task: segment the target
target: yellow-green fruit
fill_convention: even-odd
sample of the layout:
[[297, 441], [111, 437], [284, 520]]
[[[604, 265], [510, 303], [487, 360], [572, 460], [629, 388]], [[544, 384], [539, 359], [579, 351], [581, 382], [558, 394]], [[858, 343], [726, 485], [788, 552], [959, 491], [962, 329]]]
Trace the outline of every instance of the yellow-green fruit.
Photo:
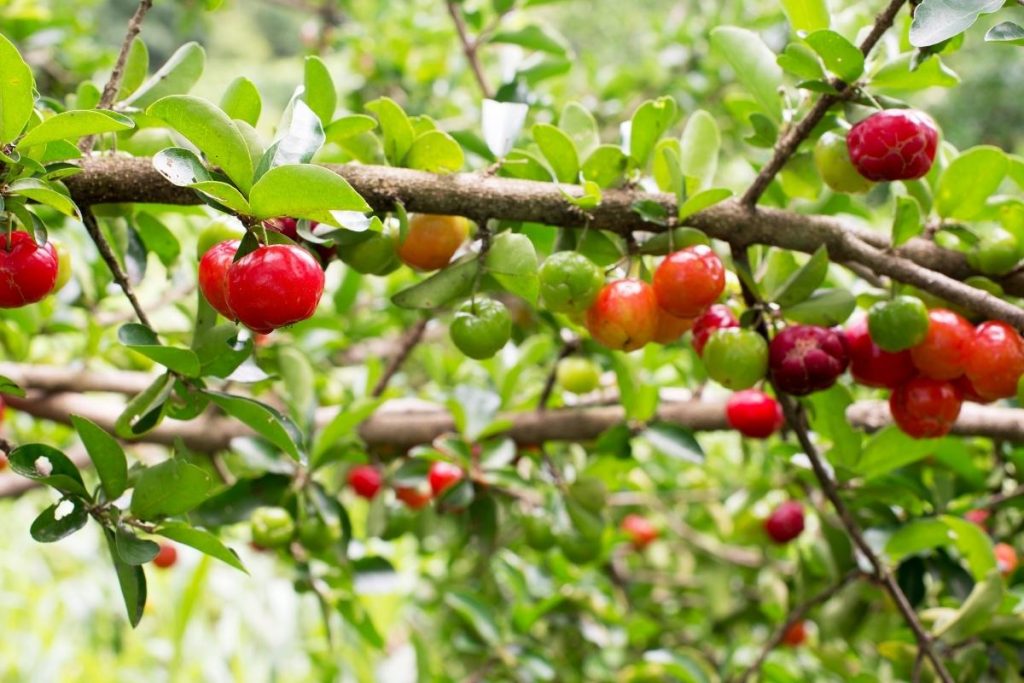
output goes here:
[[58, 269], [56, 278], [52, 293], [57, 293], [65, 286], [70, 279], [72, 272], [71, 256], [69, 251], [59, 242], [55, 240], [50, 240], [58, 258]]
[[1004, 230], [996, 230], [981, 238], [967, 255], [969, 265], [985, 275], [1001, 276], [1007, 274], [1015, 268], [1020, 259], [1018, 240], [1014, 235]]
[[397, 241], [391, 233], [373, 234], [366, 240], [347, 246], [339, 247], [338, 255], [341, 260], [358, 273], [382, 276], [391, 273], [402, 265], [396, 250]]
[[556, 376], [559, 385], [565, 390], [575, 394], [583, 394], [591, 392], [598, 388], [600, 381], [600, 370], [596, 363], [588, 359], [579, 357], [568, 357], [559, 362], [557, 369]]
[[202, 230], [198, 236], [197, 247], [197, 258], [201, 258], [209, 249], [223, 241], [235, 240], [239, 240], [245, 235], [245, 229], [240, 226], [221, 220], [212, 223]]
[[254, 510], [250, 518], [252, 540], [256, 545], [267, 548], [273, 548], [282, 546], [288, 543], [295, 533], [295, 524], [291, 515], [285, 508], [265, 506]]
[[826, 184], [834, 191], [848, 193], [861, 193], [866, 192], [872, 187], [874, 183], [861, 175], [850, 161], [846, 138], [834, 132], [827, 132], [821, 136], [814, 150], [814, 159], [817, 170]]

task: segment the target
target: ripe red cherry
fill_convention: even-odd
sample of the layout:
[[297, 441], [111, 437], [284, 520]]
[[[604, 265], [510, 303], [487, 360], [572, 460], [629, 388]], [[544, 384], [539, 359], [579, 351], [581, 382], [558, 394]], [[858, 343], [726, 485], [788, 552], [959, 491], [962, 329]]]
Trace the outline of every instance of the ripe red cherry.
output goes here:
[[761, 391], [754, 389], [748, 389], [733, 393], [726, 404], [726, 415], [729, 425], [745, 436], [753, 438], [766, 438], [780, 429], [784, 421], [783, 413], [779, 404], [774, 398]]
[[775, 336], [770, 345], [770, 367], [773, 381], [779, 390], [794, 395], [804, 395], [831, 387], [847, 367], [848, 357], [842, 337], [835, 330], [809, 325], [796, 325], [785, 328]]
[[198, 284], [204, 296], [213, 308], [224, 317], [234, 321], [235, 317], [227, 303], [227, 291], [228, 273], [240, 243], [239, 239], [220, 242], [209, 249], [200, 260], [198, 272]]
[[967, 511], [964, 516], [967, 521], [971, 522], [987, 532], [988, 530], [987, 520], [989, 519], [991, 513], [987, 510], [978, 508]]
[[1014, 328], [1001, 321], [987, 321], [977, 327], [965, 359], [965, 374], [979, 395], [990, 400], [1010, 397], [1016, 395], [1018, 379], [1024, 374], [1024, 341]]
[[227, 305], [237, 318], [254, 332], [263, 333], [307, 319], [313, 314], [323, 292], [325, 280], [323, 270], [308, 251], [298, 246], [277, 244], [260, 247], [241, 258], [228, 269]]
[[788, 627], [784, 633], [782, 641], [783, 644], [790, 647], [796, 647], [804, 643], [807, 637], [806, 630], [806, 622], [802, 620], [794, 623]]
[[889, 404], [893, 419], [903, 432], [914, 438], [931, 438], [940, 437], [948, 433], [960, 412], [962, 401], [961, 395], [951, 382], [923, 377], [916, 377], [898, 387], [890, 394]]
[[40, 301], [53, 290], [57, 277], [59, 265], [58, 255], [51, 243], [36, 245], [29, 233], [22, 231], [13, 231], [10, 235], [10, 243], [6, 231], [0, 231], [0, 308], [15, 308]]
[[382, 478], [379, 472], [375, 467], [368, 465], [357, 465], [349, 471], [347, 480], [350, 487], [354, 490], [356, 494], [371, 501], [375, 497], [381, 488]]
[[912, 110], [886, 110], [874, 114], [855, 125], [846, 138], [851, 161], [861, 175], [871, 180], [907, 180], [920, 178], [927, 174], [933, 164], [938, 144], [938, 132], [934, 122], [927, 114]]
[[769, 515], [764, 524], [764, 528], [771, 539], [776, 543], [781, 544], [788, 543], [800, 535], [804, 528], [804, 513], [801, 503], [794, 501], [787, 501], [782, 503]]
[[430, 501], [432, 497], [430, 491], [424, 491], [417, 487], [397, 486], [395, 489], [395, 495], [397, 499], [402, 501], [407, 507], [414, 510], [418, 510], [426, 506]]
[[997, 567], [1004, 578], [1010, 576], [1016, 569], [1018, 565], [1018, 557], [1014, 547], [1006, 543], [998, 543], [992, 548], [997, 562]]
[[443, 461], [435, 461], [431, 466], [428, 473], [428, 481], [434, 496], [439, 495], [459, 481], [464, 475], [463, 469], [453, 464]]
[[915, 370], [909, 351], [891, 352], [883, 350], [874, 343], [870, 336], [866, 318], [861, 317], [846, 328], [844, 335], [850, 360], [850, 371], [855, 381], [866, 386], [892, 389], [914, 376]]
[[617, 350], [630, 351], [638, 349], [652, 341], [657, 331], [659, 310], [655, 293], [651, 285], [639, 279], [626, 278], [611, 282], [603, 287], [586, 313], [586, 325], [592, 337], [606, 347]]
[[654, 273], [653, 284], [659, 305], [667, 312], [681, 318], [691, 318], [700, 314], [712, 304], [723, 293], [725, 286], [725, 270], [720, 258], [706, 245], [694, 245], [670, 254], [663, 260]]
[[913, 364], [923, 375], [935, 379], [954, 379], [963, 375], [966, 356], [974, 339], [974, 326], [960, 315], [952, 311], [944, 309], [933, 309], [928, 312], [929, 322], [925, 340], [910, 349]]
[[152, 561], [155, 566], [162, 569], [166, 569], [171, 567], [177, 562], [177, 551], [174, 545], [162, 541], [159, 545], [159, 551]]
[[647, 519], [641, 515], [633, 514], [628, 514], [623, 520], [621, 526], [622, 530], [628, 535], [634, 548], [641, 551], [645, 548], [658, 537], [658, 532], [654, 525]]
[[731, 309], [723, 304], [713, 304], [702, 314], [696, 319], [692, 328], [692, 344], [698, 356], [702, 356], [704, 348], [710, 335], [717, 329], [739, 326], [739, 321]]

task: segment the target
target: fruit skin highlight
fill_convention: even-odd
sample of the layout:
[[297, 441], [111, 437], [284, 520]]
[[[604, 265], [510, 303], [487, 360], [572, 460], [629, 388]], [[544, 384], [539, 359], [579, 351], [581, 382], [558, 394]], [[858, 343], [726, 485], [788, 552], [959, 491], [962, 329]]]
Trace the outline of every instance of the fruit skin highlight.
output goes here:
[[910, 180], [920, 178], [928, 173], [933, 164], [938, 144], [938, 131], [933, 119], [921, 111], [905, 110], [882, 110], [857, 123], [847, 135], [847, 146], [851, 162], [860, 174], [869, 180], [881, 181]]

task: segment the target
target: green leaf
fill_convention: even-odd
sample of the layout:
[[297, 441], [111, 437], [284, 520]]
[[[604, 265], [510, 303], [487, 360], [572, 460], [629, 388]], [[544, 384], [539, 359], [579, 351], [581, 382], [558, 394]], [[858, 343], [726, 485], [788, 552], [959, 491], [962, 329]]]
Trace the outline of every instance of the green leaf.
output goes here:
[[162, 120], [181, 134], [200, 150], [211, 163], [221, 168], [230, 179], [244, 192], [248, 192], [252, 185], [253, 167], [246, 141], [233, 121], [217, 107], [206, 100], [186, 95], [173, 95], [161, 99], [148, 108], [146, 113]]
[[986, 34], [984, 39], [988, 42], [992, 42], [1007, 43], [1018, 46], [1024, 46], [1024, 27], [1013, 22], [1007, 21], [992, 27]]
[[[41, 543], [50, 543], [58, 541], [72, 534], [85, 526], [88, 521], [89, 517], [85, 507], [81, 501], [73, 499], [65, 499], [60, 502], [49, 506], [34, 520], [30, 528], [30, 533], [33, 539]], [[57, 520], [57, 513], [60, 509], [61, 518]]]
[[712, 188], [700, 192], [688, 198], [679, 208], [678, 219], [683, 221], [691, 216], [732, 196], [732, 191], [724, 188]]
[[197, 377], [200, 372], [200, 362], [194, 351], [188, 348], [163, 346], [153, 331], [144, 325], [136, 323], [129, 323], [122, 326], [118, 332], [119, 341], [129, 348], [149, 358], [175, 372], [190, 377]]
[[826, 0], [781, 0], [783, 8], [794, 30], [809, 32], [828, 28], [830, 24], [830, 17]]
[[395, 294], [391, 299], [392, 303], [400, 308], [410, 309], [433, 310], [469, 294], [479, 268], [478, 257], [474, 255], [448, 266], [420, 282]]
[[31, 69], [21, 56], [14, 44], [0, 33], [0, 144], [8, 143], [14, 140], [22, 131], [32, 115], [34, 104], [33, 92], [34, 80]]
[[185, 187], [189, 187], [199, 182], [211, 181], [212, 177], [204, 164], [190, 149], [172, 147], [161, 150], [153, 157], [153, 166], [162, 176], [174, 185]]
[[303, 423], [314, 407], [316, 378], [312, 365], [304, 353], [297, 348], [289, 346], [285, 346], [278, 351], [278, 361], [281, 377], [284, 383], [286, 401], [289, 407], [292, 417], [298, 422]]
[[332, 78], [323, 60], [316, 56], [309, 56], [305, 58], [304, 73], [304, 90], [303, 97], [306, 103], [325, 126], [332, 120], [337, 104], [337, 92]]
[[607, 188], [620, 182], [624, 176], [627, 168], [629, 159], [619, 146], [609, 145], [599, 145], [590, 155], [583, 164], [582, 171], [584, 179], [595, 183], [602, 188]]
[[823, 79], [825, 75], [821, 63], [816, 54], [809, 46], [801, 42], [794, 42], [788, 44], [782, 53], [778, 56], [776, 61], [783, 70], [795, 76], [803, 81], [815, 81]]
[[115, 549], [120, 560], [129, 565], [142, 565], [154, 559], [159, 552], [160, 548], [158, 544], [150, 540], [142, 539], [121, 526], [117, 526], [115, 530]]
[[529, 50], [534, 50], [559, 56], [566, 56], [570, 50], [568, 42], [560, 35], [550, 28], [532, 24], [521, 29], [495, 32], [488, 40], [489, 43], [510, 44], [518, 45]]
[[145, 80], [149, 70], [149, 51], [141, 38], [137, 36], [132, 41], [126, 59], [121, 81], [116, 100], [123, 100], [137, 90]]
[[782, 104], [778, 91], [783, 82], [783, 72], [776, 62], [776, 56], [755, 32], [732, 26], [720, 26], [711, 31], [711, 45], [713, 50], [730, 64], [737, 79], [753, 96], [767, 115], [776, 123], [780, 122], [782, 117]]
[[16, 473], [37, 482], [48, 485], [64, 493], [90, 499], [77, 466], [62, 452], [46, 444], [26, 444], [15, 449], [9, 455], [9, 463], [12, 470]]
[[415, 133], [409, 118], [399, 105], [390, 98], [382, 97], [366, 105], [366, 109], [375, 114], [379, 120], [383, 135], [385, 155], [389, 163], [394, 166], [401, 166], [415, 139]]
[[282, 166], [309, 163], [325, 142], [325, 135], [320, 120], [302, 99], [294, 99], [291, 105], [287, 122], [284, 124], [285, 134], [268, 149], [258, 164], [255, 175], [257, 182], [271, 169]]
[[77, 110], [63, 112], [46, 119], [23, 136], [16, 147], [21, 149], [58, 140], [74, 140], [89, 135], [121, 131], [133, 128], [135, 123], [126, 116], [109, 111], [95, 110]]
[[579, 161], [576, 149], [571, 138], [564, 132], [549, 124], [537, 124], [533, 126], [532, 133], [534, 138], [555, 174], [558, 181], [565, 183], [574, 183], [578, 181], [579, 167]]
[[141, 620], [144, 610], [147, 596], [146, 581], [144, 571], [141, 567], [127, 564], [118, 555], [114, 533], [109, 529], [103, 529], [106, 538], [131, 625], [135, 628]]
[[73, 218], [80, 218], [80, 212], [71, 198], [57, 188], [61, 186], [33, 177], [17, 179], [6, 187], [6, 193], [11, 195], [22, 196], [53, 208], [62, 213]]
[[[686, 177], [683, 172], [680, 159], [681, 151], [681, 145], [679, 140], [666, 138], [661, 140], [656, 144], [654, 152], [651, 173], [661, 191], [675, 194], [677, 205], [684, 203], [687, 195]], [[634, 211], [637, 204], [653, 205], [658, 202], [640, 200], [634, 202]], [[695, 179], [691, 178], [691, 186], [696, 184]]]
[[962, 33], [975, 23], [981, 14], [991, 13], [1002, 7], [1004, 0], [924, 0], [915, 10], [909, 36], [910, 44], [918, 48], [934, 45]]
[[714, 178], [717, 169], [719, 152], [721, 141], [718, 125], [712, 116], [704, 110], [696, 110], [689, 116], [680, 139], [680, 166], [684, 175], [698, 180], [698, 188], [708, 188]]
[[130, 509], [133, 515], [144, 520], [150, 520], [158, 517], [179, 515], [187, 513], [204, 501], [209, 495], [214, 487], [214, 483], [206, 472], [198, 467], [178, 458], [173, 458], [142, 470], [134, 487]]
[[568, 135], [578, 153], [579, 158], [587, 158], [600, 144], [598, 126], [594, 117], [588, 110], [578, 103], [570, 102], [562, 110], [557, 126]]
[[908, 196], [898, 196], [892, 231], [892, 242], [894, 247], [900, 246], [922, 233], [924, 228], [920, 206], [915, 198]]
[[645, 168], [656, 143], [676, 119], [678, 106], [673, 98], [666, 96], [657, 99], [646, 101], [639, 106], [631, 119], [630, 134], [630, 156], [638, 168]]
[[703, 464], [705, 456], [702, 449], [691, 431], [672, 423], [657, 421], [650, 424], [640, 435], [648, 441], [655, 450], [666, 456], [695, 464]]
[[786, 318], [799, 323], [824, 326], [832, 326], [844, 322], [850, 315], [856, 306], [856, 299], [848, 290], [837, 288], [820, 290], [805, 300], [783, 311]]
[[970, 637], [982, 630], [988, 625], [1002, 604], [1005, 591], [1005, 582], [997, 570], [992, 570], [984, 579], [975, 584], [968, 596], [948, 620], [939, 620], [933, 628], [933, 635], [949, 642], [958, 642]]
[[819, 30], [808, 35], [805, 40], [822, 59], [827, 69], [843, 81], [847, 83], [854, 83], [864, 71], [864, 55], [859, 49], [840, 34], [830, 30]]
[[372, 131], [377, 127], [377, 121], [371, 117], [360, 114], [352, 114], [340, 118], [330, 123], [325, 129], [325, 133], [327, 141], [337, 143], [342, 140]]
[[826, 247], [822, 245], [815, 252], [809, 260], [800, 269], [795, 272], [773, 292], [768, 297], [784, 309], [791, 307], [805, 300], [823, 283], [828, 272], [829, 259]]
[[986, 202], [998, 189], [1005, 177], [1009, 167], [1009, 161], [1006, 154], [1000, 149], [992, 146], [978, 146], [965, 151], [950, 163], [940, 177], [935, 196], [935, 209], [941, 217], [965, 220], [975, 220], [986, 208]]
[[910, 522], [900, 527], [896, 532], [891, 535], [886, 543], [885, 552], [893, 564], [899, 564], [906, 558], [940, 546], [946, 545], [950, 540], [950, 528], [937, 518], [922, 518]]
[[706, 234], [696, 229], [687, 227], [680, 227], [668, 232], [661, 232], [640, 244], [638, 252], [645, 255], [664, 255], [683, 248], [699, 244], [710, 245], [710, 241]]
[[197, 182], [188, 185], [193, 189], [212, 199], [223, 206], [243, 216], [252, 214], [252, 209], [247, 200], [234, 186], [224, 182], [210, 180]]
[[871, 84], [874, 89], [886, 94], [894, 93], [899, 94], [909, 91], [915, 91], [935, 87], [951, 88], [960, 82], [959, 76], [943, 64], [938, 56], [929, 57], [915, 69], [912, 60], [912, 55], [908, 54], [888, 61], [871, 79]]
[[943, 515], [938, 518], [948, 527], [954, 544], [966, 562], [969, 569], [976, 581], [982, 581], [987, 574], [997, 567], [991, 540], [985, 531], [975, 524], [962, 518], [949, 515]]
[[115, 433], [122, 438], [132, 438], [143, 434], [154, 428], [162, 419], [164, 405], [174, 387], [175, 377], [169, 372], [157, 378], [149, 387], [129, 401], [124, 410], [115, 423]]
[[905, 434], [895, 426], [889, 426], [872, 436], [865, 445], [863, 452], [856, 466], [856, 471], [868, 479], [877, 477], [919, 460], [934, 452], [940, 439], [915, 439]]
[[128, 475], [126, 455], [119, 442], [90, 420], [77, 415], [71, 415], [71, 422], [81, 439], [99, 477], [108, 501], [116, 500], [127, 488]]
[[854, 428], [846, 418], [846, 410], [854, 402], [849, 389], [841, 384], [837, 384], [827, 390], [816, 392], [804, 400], [810, 405], [809, 418], [811, 426], [818, 435], [831, 441], [831, 448], [827, 454], [830, 462], [834, 465], [849, 469], [853, 468], [861, 455], [863, 434]]
[[406, 167], [438, 174], [454, 173], [462, 169], [464, 162], [464, 154], [457, 141], [448, 134], [439, 130], [432, 130], [421, 134], [416, 138], [407, 153], [404, 162]]
[[312, 450], [313, 454], [312, 466], [315, 467], [320, 459], [330, 448], [346, 438], [356, 436], [358, 426], [375, 412], [384, 399], [360, 399], [338, 411], [328, 424], [324, 426], [316, 437]]
[[165, 522], [156, 529], [155, 533], [171, 540], [196, 549], [205, 554], [221, 561], [243, 572], [249, 573], [235, 552], [223, 544], [218, 537], [208, 531], [191, 526], [183, 522]]
[[205, 51], [197, 42], [190, 42], [183, 45], [144, 83], [124, 103], [129, 106], [144, 109], [165, 96], [187, 93], [199, 79], [203, 71], [205, 63]]
[[239, 76], [230, 83], [220, 100], [220, 107], [232, 120], [242, 120], [252, 126], [256, 126], [260, 117], [262, 106], [262, 102], [260, 94], [254, 83], [244, 76]]
[[463, 619], [482, 641], [493, 646], [500, 644], [501, 639], [499, 628], [489, 606], [467, 592], [458, 590], [450, 590], [444, 594], [444, 604]]
[[181, 248], [177, 238], [163, 223], [150, 214], [145, 212], [136, 214], [135, 221], [140, 237], [148, 250], [156, 254], [165, 267], [169, 267], [177, 261]]
[[280, 216], [288, 216], [306, 219], [340, 227], [338, 221], [330, 212], [337, 211], [368, 212], [370, 208], [363, 198], [339, 175], [323, 167], [302, 164], [281, 166], [271, 169], [256, 182], [250, 193], [250, 203], [254, 216], [262, 219]]
[[0, 375], [0, 394], [5, 394], [23, 398], [26, 394], [25, 390], [12, 380], [6, 376]]
[[536, 252], [533, 244], [527, 236], [504, 231], [496, 237], [492, 246], [487, 254], [485, 263], [488, 273], [498, 281], [500, 285], [508, 291], [522, 297], [532, 303], [536, 303], [539, 292], [538, 270], [539, 266]]
[[241, 421], [296, 460], [301, 460], [299, 447], [300, 439], [299, 431], [289, 419], [271, 407], [252, 399], [218, 392], [207, 391], [206, 393], [214, 403], [231, 416]]

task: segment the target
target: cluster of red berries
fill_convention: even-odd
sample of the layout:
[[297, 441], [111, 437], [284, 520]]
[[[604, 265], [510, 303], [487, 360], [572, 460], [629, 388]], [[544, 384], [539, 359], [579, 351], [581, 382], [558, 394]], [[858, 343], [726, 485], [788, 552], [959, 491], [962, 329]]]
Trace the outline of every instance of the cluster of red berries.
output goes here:
[[[464, 471], [456, 465], [445, 461], [434, 461], [428, 471], [427, 482], [429, 489], [417, 486], [399, 485], [394, 486], [395, 497], [408, 507], [415, 510], [423, 508], [434, 498], [442, 494], [461, 480], [465, 475]], [[347, 479], [348, 484], [357, 495], [368, 500], [374, 499], [382, 488], [383, 478], [379, 470], [371, 465], [356, 465], [349, 470]]]

